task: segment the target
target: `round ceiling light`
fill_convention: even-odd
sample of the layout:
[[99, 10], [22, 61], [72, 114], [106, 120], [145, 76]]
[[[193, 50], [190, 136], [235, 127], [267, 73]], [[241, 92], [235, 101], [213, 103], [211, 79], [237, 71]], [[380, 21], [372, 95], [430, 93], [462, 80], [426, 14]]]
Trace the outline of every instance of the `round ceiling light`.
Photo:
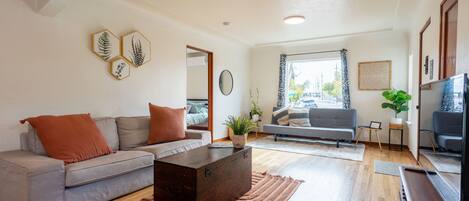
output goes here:
[[304, 22], [305, 21], [305, 17], [300, 15], [296, 15], [294, 16], [290, 16], [286, 17], [283, 19], [284, 23], [289, 24], [300, 24]]

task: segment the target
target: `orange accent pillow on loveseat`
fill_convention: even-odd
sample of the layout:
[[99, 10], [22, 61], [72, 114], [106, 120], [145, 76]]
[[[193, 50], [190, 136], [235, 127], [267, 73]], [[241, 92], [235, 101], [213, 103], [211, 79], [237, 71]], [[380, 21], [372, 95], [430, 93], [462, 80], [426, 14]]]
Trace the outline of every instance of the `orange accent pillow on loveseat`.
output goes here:
[[29, 122], [32, 127], [36, 129], [37, 134], [45, 150], [50, 157], [60, 160], [62, 160], [67, 164], [81, 161], [112, 153], [112, 149], [108, 146], [104, 137], [89, 114], [75, 114], [73, 115], [54, 116], [50, 115], [28, 118], [20, 122], [22, 123]]
[[161, 107], [154, 105], [153, 106], [150, 102], [149, 107], [151, 119], [150, 122], [150, 131], [149, 135], [148, 144], [153, 144], [180, 140], [185, 139], [185, 108], [176, 109], [165, 107]]

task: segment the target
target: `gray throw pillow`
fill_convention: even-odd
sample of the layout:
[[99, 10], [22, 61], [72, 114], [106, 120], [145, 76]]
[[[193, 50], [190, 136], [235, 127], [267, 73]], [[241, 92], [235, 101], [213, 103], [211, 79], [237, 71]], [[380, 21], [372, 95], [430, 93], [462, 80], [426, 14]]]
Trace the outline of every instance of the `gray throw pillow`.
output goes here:
[[292, 108], [288, 109], [288, 121], [290, 126], [297, 127], [311, 127], [310, 121], [309, 118], [309, 109], [307, 108]]

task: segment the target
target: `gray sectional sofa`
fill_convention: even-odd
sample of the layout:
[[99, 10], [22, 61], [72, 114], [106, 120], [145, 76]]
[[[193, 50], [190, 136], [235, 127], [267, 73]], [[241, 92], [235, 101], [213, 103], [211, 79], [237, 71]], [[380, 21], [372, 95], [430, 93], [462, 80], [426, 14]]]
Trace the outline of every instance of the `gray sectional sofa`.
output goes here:
[[[263, 132], [275, 135], [276, 140], [278, 135], [296, 136], [307, 137], [314, 137], [324, 139], [332, 139], [337, 141], [337, 147], [339, 147], [339, 141], [352, 141], [355, 137], [357, 125], [357, 113], [355, 109], [327, 109], [311, 108], [309, 111], [309, 119], [312, 127], [302, 127], [282, 126], [277, 124], [277, 119], [273, 118], [271, 124], [265, 124], [263, 127]], [[275, 108], [273, 110], [275, 111], [279, 108]]]
[[149, 117], [122, 117], [118, 118], [103, 118], [95, 119], [96, 124], [105, 137], [108, 144], [115, 153], [80, 162], [64, 165], [63, 161], [48, 157], [39, 139], [34, 130], [30, 128], [28, 132], [21, 135], [21, 150], [0, 152], [0, 201], [101, 201], [110, 200], [133, 192], [153, 184], [153, 164], [155, 158], [160, 158], [193, 149], [210, 143], [211, 139], [210, 133], [206, 131], [186, 130], [186, 139], [153, 145], [147, 145], [149, 126]]

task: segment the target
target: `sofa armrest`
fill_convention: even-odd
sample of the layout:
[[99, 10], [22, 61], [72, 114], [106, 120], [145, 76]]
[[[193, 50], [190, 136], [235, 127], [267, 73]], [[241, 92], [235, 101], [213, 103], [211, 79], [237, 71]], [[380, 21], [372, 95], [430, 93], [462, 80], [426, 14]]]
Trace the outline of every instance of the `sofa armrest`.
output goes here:
[[212, 143], [211, 142], [211, 135], [210, 131], [194, 130], [189, 129], [185, 131], [186, 135], [186, 138], [191, 139], [200, 139], [202, 140], [204, 145]]
[[0, 152], [0, 187], [0, 200], [6, 200], [29, 201], [33, 200], [44, 201], [50, 201], [63, 200], [65, 185], [65, 174], [63, 161], [35, 154], [29, 151], [16, 151]]

